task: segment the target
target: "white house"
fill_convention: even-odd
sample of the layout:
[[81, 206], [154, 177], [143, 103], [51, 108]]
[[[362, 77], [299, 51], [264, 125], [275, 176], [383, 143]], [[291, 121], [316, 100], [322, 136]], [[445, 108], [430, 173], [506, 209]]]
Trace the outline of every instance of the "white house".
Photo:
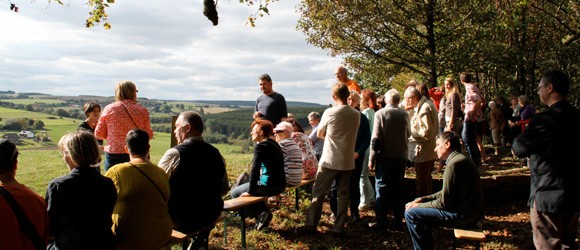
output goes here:
[[19, 133], [20, 138], [31, 139], [33, 139], [35, 135], [32, 131], [31, 131], [24, 130]]

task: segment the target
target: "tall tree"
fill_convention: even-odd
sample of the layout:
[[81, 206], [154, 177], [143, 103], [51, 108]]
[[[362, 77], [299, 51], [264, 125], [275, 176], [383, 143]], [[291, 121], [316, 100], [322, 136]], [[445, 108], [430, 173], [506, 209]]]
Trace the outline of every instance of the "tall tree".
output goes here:
[[418, 74], [428, 80], [431, 86], [436, 85], [438, 76], [448, 73], [458, 64], [468, 64], [473, 53], [465, 45], [471, 43], [470, 39], [478, 38], [473, 26], [489, 26], [494, 16], [489, 7], [490, 1], [468, 0], [464, 1], [446, 0], [407, 1], [401, 0], [303, 0], [299, 8], [302, 14], [298, 27], [308, 36], [307, 41], [316, 46], [329, 50], [331, 54], [344, 56], [346, 63], [360, 73], [363, 80], [369, 80], [362, 85], [371, 86], [387, 81], [391, 77], [401, 72], [410, 72]]

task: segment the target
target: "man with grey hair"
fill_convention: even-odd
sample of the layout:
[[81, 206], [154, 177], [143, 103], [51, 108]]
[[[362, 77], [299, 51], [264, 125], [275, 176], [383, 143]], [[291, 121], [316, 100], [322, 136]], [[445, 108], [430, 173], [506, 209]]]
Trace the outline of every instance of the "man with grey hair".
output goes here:
[[410, 129], [411, 133], [408, 138], [409, 142], [408, 159], [414, 163], [416, 174], [417, 196], [424, 196], [432, 193], [432, 179], [431, 175], [436, 157], [435, 150], [435, 138], [438, 133], [438, 127], [437, 110], [433, 103], [426, 96], [422, 96], [418, 90], [414, 87], [410, 87], [405, 90], [404, 95], [407, 109], [411, 108], [414, 110], [413, 115], [410, 119]]
[[309, 138], [312, 143], [314, 147], [315, 154], [318, 160], [320, 160], [320, 157], [322, 153], [323, 148], [324, 140], [323, 138], [319, 138], [317, 137], [318, 125], [319, 125], [321, 116], [318, 112], [311, 112], [308, 116], [308, 121], [312, 128], [312, 131], [308, 138]]
[[[168, 204], [170, 215], [176, 230], [184, 232], [194, 232], [212, 225], [220, 215], [223, 208], [222, 196], [229, 190], [225, 165], [225, 161], [218, 149], [203, 140], [202, 135], [204, 126], [201, 116], [195, 111], [184, 111], [178, 117], [175, 124], [175, 136], [179, 145], [167, 150], [158, 164], [168, 174], [171, 194]], [[188, 248], [192, 249], [203, 247], [207, 248], [210, 229], [201, 231]]]
[[399, 231], [402, 227], [404, 208], [402, 184], [403, 184], [408, 148], [408, 139], [410, 135], [409, 120], [409, 115], [405, 110], [398, 108], [400, 96], [397, 90], [391, 89], [385, 93], [385, 100], [386, 106], [375, 113], [374, 125], [371, 137], [371, 148], [369, 158], [369, 169], [375, 169], [376, 204], [375, 208], [376, 222], [368, 224], [370, 227], [379, 230], [383, 230], [387, 228], [387, 214], [390, 205], [393, 212], [394, 220], [390, 227]]
[[271, 77], [267, 74], [263, 74], [258, 78], [259, 82], [260, 90], [262, 91], [263, 95], [258, 98], [256, 102], [254, 115], [253, 116], [254, 119], [261, 117], [265, 119], [270, 121], [275, 126], [284, 118], [288, 115], [286, 102], [284, 96], [274, 91], [272, 87], [272, 81]]

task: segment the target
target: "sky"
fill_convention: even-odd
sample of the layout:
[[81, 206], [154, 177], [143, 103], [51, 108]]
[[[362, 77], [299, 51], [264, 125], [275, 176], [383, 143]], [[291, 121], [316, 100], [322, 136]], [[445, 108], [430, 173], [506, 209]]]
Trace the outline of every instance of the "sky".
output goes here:
[[10, 0], [20, 8], [19, 13], [10, 12], [8, 0], [0, 0], [0, 90], [12, 90], [18, 92], [38, 92], [55, 95], [88, 95], [113, 96], [115, 83], [124, 80], [134, 81], [141, 97], [170, 100], [255, 100], [260, 94], [257, 77], [266, 72], [272, 77], [274, 90], [284, 95], [288, 101], [300, 101], [327, 104], [332, 102], [330, 88], [335, 81], [334, 70], [341, 62], [341, 58], [328, 56], [328, 52], [306, 43], [306, 36], [295, 28], [300, 15], [296, 11], [297, 0], [283, 0], [269, 4], [270, 15], [258, 19], [254, 28], [245, 24], [248, 16], [256, 11], [258, 7], [250, 7], [240, 4], [238, 0], [219, 0], [218, 5], [219, 25], [214, 27], [203, 14], [203, 0], [179, 0], [166, 1], [138, 0], [116, 0], [107, 11], [112, 29], [106, 30], [99, 26], [88, 29], [83, 26], [88, 15], [88, 8], [83, 0], [70, 0], [63, 6], [43, 0]]

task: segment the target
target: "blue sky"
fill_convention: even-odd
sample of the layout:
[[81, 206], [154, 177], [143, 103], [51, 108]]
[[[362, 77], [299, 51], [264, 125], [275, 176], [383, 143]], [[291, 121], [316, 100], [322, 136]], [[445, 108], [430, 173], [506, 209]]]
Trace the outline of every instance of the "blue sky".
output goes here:
[[101, 27], [84, 28], [84, 21], [89, 14], [85, 1], [71, 0], [63, 6], [43, 0], [12, 0], [20, 9], [19, 13], [10, 12], [8, 0], [0, 0], [0, 90], [13, 90], [19, 92], [41, 92], [56, 95], [114, 95], [114, 84], [121, 80], [130, 80], [136, 83], [141, 97], [162, 99], [197, 100], [255, 100], [260, 94], [256, 78], [263, 73], [269, 73], [273, 79], [274, 90], [285, 95], [287, 100], [312, 102], [326, 104], [331, 103], [330, 86], [335, 82], [334, 71], [342, 59], [329, 56], [327, 52], [306, 43], [303, 33], [295, 29], [299, 15], [295, 10], [298, 0], [284, 0], [272, 3], [269, 9], [272, 15], [257, 19], [257, 27], [253, 28], [245, 24], [247, 17], [257, 9], [239, 4], [237, 0], [220, 0], [218, 5], [219, 25], [214, 27], [202, 13], [202, 0], [151, 1], [117, 0], [108, 10], [112, 30], [105, 30]]

